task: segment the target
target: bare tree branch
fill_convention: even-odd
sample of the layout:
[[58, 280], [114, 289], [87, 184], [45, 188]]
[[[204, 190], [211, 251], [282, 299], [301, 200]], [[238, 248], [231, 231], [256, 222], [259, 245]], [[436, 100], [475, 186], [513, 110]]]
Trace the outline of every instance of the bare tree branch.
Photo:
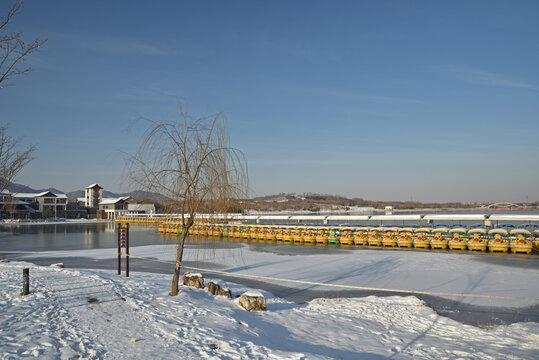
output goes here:
[[[7, 125], [0, 125], [0, 192], [2, 192], [9, 187], [20, 172], [28, 163], [34, 159], [33, 155], [37, 148], [36, 145], [30, 145], [24, 149], [20, 149], [21, 138], [12, 138], [7, 132]], [[16, 204], [12, 201], [8, 203], [8, 201], [4, 201], [4, 206], [13, 216], [13, 211], [16, 207]]]
[[15, 178], [28, 163], [34, 159], [33, 154], [37, 148], [36, 145], [30, 145], [24, 149], [18, 150], [21, 142], [21, 138], [12, 138], [7, 132], [7, 125], [0, 125], [0, 192], [8, 188]]
[[20, 67], [21, 64], [26, 61], [27, 57], [35, 50], [39, 49], [48, 39], [43, 40], [37, 37], [29, 43], [25, 42], [22, 38], [22, 32], [8, 32], [8, 28], [14, 17], [20, 10], [22, 4], [22, 0], [15, 0], [4, 17], [0, 18], [0, 89], [14, 84], [7, 82], [12, 77], [22, 74], [26, 74], [32, 70], [30, 67]]

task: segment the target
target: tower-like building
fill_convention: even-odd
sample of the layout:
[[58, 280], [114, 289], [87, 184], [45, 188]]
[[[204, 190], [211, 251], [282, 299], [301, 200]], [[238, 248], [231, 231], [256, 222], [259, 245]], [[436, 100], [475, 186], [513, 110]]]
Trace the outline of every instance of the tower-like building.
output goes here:
[[97, 184], [92, 184], [85, 188], [85, 207], [90, 208], [98, 208], [98, 204], [102, 201], [103, 188]]

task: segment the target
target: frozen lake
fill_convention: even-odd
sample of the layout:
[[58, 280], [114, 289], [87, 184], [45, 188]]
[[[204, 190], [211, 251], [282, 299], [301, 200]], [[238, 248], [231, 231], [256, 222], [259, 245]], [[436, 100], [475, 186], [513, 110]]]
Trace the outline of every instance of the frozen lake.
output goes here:
[[[108, 249], [117, 249], [117, 236], [115, 223], [106, 223], [89, 223], [30, 225], [0, 225], [0, 252], [42, 252], [50, 252], [71, 250]], [[430, 250], [414, 249], [390, 249], [332, 245], [286, 244], [281, 242], [251, 241], [236, 239], [225, 239], [205, 238], [197, 236], [188, 238], [187, 248], [195, 249], [235, 249], [247, 246], [250, 251], [280, 255], [326, 255], [347, 254], [351, 252], [374, 252], [383, 251], [420, 252], [434, 252]], [[470, 256], [478, 261], [513, 267], [532, 268], [539, 269], [539, 257], [533, 255], [529, 256], [522, 256], [510, 254], [499, 254], [462, 252], [462, 256]], [[134, 247], [150, 245], [174, 245], [177, 241], [177, 236], [158, 233], [156, 227], [139, 226], [135, 225], [130, 227], [130, 247]]]
[[[21, 251], [46, 251], [91, 249], [110, 248], [116, 247], [116, 229], [114, 223], [107, 222], [99, 223], [52, 224], [42, 225], [0, 225], [0, 250]], [[174, 243], [173, 239], [158, 236], [156, 229], [152, 228], [132, 227], [131, 246]]]

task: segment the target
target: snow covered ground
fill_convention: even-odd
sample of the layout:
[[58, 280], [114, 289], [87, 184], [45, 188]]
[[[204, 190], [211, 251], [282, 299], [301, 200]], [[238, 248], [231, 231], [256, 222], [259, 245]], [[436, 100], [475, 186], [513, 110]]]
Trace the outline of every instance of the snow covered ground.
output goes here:
[[[370, 297], [354, 299], [318, 299], [302, 305], [286, 302], [267, 293], [268, 311], [263, 313], [250, 313], [243, 310], [235, 300], [212, 296], [207, 290], [182, 287], [179, 296], [169, 297], [170, 275], [132, 272], [130, 278], [121, 277], [109, 271], [61, 269], [17, 262], [0, 263], [0, 351], [2, 359], [37, 357], [41, 359], [69, 359], [78, 358], [99, 359], [212, 358], [233, 359], [322, 359], [331, 358], [354, 359], [501, 359], [537, 359], [539, 354], [539, 323], [521, 323], [484, 329], [461, 324], [436, 314], [415, 297]], [[31, 295], [20, 296], [23, 266], [30, 266]], [[236, 296], [249, 289], [238, 285], [227, 284]]]
[[[272, 252], [254, 251], [250, 245], [233, 243], [240, 247], [204, 250], [193, 247], [185, 248], [184, 260], [197, 260], [202, 264], [211, 264], [214, 269], [241, 274], [361, 287], [390, 289], [404, 291], [432, 292], [438, 296], [443, 293], [445, 298], [475, 305], [503, 307], [527, 307], [539, 304], [539, 266], [529, 266], [530, 263], [539, 265], [539, 257], [535, 256], [503, 254], [485, 254], [388, 250], [381, 251], [373, 250], [348, 251], [331, 254], [306, 254], [292, 255]], [[151, 245], [147, 246], [131, 247], [130, 252], [133, 258], [138, 257], [155, 259], [172, 262], [175, 258], [175, 245]], [[72, 256], [100, 259], [113, 259], [116, 255], [116, 249], [95, 249], [58, 252], [41, 252], [28, 257], [54, 257], [63, 258]], [[316, 290], [329, 288], [312, 284], [288, 283], [267, 279], [263, 281], [305, 289]], [[525, 266], [520, 266], [519, 261], [525, 261]], [[338, 290], [355, 290], [343, 288], [334, 288]], [[451, 296], [451, 294], [461, 294], [467, 296]], [[514, 262], [509, 267], [507, 261]]]

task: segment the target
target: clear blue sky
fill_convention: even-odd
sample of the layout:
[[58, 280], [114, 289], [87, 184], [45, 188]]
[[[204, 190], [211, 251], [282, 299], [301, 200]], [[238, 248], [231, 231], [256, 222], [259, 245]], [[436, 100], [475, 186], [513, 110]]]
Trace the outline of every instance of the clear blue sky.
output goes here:
[[335, 194], [378, 200], [415, 200], [426, 201], [539, 200], [539, 1], [162, 1], [49, 1], [27, 0], [12, 29], [23, 29], [26, 37], [40, 36], [51, 38], [30, 60], [35, 72], [15, 79], [16, 86], [0, 90], [0, 121], [10, 123], [12, 134], [39, 145], [37, 159], [26, 168], [16, 181], [38, 188], [53, 186], [69, 192], [96, 182], [113, 191], [128, 189], [122, 178], [125, 152], [134, 152], [138, 133], [125, 131], [135, 117], [174, 118], [177, 98], [188, 102], [192, 112], [205, 113], [224, 112], [229, 120], [232, 145], [242, 150], [248, 159], [253, 196], [284, 192], [313, 192]]

